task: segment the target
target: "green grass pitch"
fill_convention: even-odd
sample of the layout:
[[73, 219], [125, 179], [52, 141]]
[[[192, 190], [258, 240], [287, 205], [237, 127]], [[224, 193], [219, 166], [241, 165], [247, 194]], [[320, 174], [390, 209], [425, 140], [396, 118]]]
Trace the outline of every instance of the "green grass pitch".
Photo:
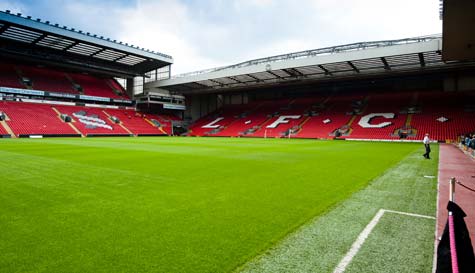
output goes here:
[[[14, 139], [0, 140], [0, 272], [232, 272], [279, 242], [306, 222], [328, 212], [412, 153], [417, 153], [422, 165], [422, 144], [378, 143], [282, 139], [164, 138], [100, 138], [78, 139]], [[435, 214], [435, 194], [427, 205]]]

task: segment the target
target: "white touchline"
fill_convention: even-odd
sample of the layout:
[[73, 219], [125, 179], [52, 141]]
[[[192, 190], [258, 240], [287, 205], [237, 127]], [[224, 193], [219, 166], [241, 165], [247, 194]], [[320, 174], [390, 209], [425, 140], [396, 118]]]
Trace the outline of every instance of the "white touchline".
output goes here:
[[385, 212], [393, 213], [416, 217], [430, 219], [436, 219], [436, 217], [424, 215], [411, 213], [396, 211], [392, 210], [388, 210], [384, 209]]
[[397, 211], [391, 210], [380, 209], [369, 223], [359, 235], [355, 242], [352, 245], [350, 249], [333, 271], [333, 273], [341, 273], [345, 271], [347, 266], [348, 266], [363, 244], [371, 232], [377, 224], [385, 212], [398, 214], [410, 216], [415, 217], [431, 219], [436, 219], [435, 217], [431, 216], [417, 214]]

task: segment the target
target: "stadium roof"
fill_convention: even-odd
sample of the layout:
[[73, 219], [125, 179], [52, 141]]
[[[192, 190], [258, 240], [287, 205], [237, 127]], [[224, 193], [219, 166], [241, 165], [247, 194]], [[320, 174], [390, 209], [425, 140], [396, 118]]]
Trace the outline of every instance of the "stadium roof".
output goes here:
[[29, 61], [53, 63], [59, 65], [67, 65], [79, 68], [87, 68], [120, 76], [129, 76], [142, 75], [146, 72], [172, 64], [173, 60], [171, 56], [137, 47], [132, 45], [79, 30], [37, 19], [33, 19], [29, 16], [24, 17], [20, 14], [13, 14], [8, 11], [0, 11], [0, 56], [14, 58], [22, 58]]
[[[306, 82], [337, 79], [342, 78], [371, 76], [379, 74], [388, 75], [403, 72], [426, 71], [434, 69], [444, 69], [455, 66], [461, 66], [458, 62], [443, 62], [441, 56], [442, 42], [441, 35], [428, 36], [395, 40], [367, 42], [357, 43], [304, 51], [252, 60], [233, 65], [188, 73], [175, 76], [170, 79], [146, 83], [146, 89], [163, 88], [175, 93], [187, 94], [230, 91], [243, 88], [255, 88], [280, 83]], [[475, 63], [463, 63], [469, 65], [475, 66]]]

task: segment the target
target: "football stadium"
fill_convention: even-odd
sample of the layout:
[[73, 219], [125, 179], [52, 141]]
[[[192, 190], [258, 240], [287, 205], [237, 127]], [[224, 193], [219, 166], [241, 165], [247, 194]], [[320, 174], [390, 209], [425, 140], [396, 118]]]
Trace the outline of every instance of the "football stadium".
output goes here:
[[475, 242], [475, 67], [474, 2], [469, 0], [440, 1], [441, 34], [387, 40], [359, 41], [254, 59], [219, 67], [172, 75], [173, 56], [54, 22], [7, 10], [0, 11], [0, 266], [0, 272], [310, 272], [473, 272], [475, 265], [473, 246]]

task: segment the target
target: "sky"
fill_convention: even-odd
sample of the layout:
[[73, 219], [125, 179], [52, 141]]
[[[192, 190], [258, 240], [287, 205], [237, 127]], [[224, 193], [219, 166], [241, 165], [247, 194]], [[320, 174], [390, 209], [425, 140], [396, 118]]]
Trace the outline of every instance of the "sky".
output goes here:
[[177, 74], [238, 63], [253, 59], [299, 51], [358, 42], [406, 38], [441, 33], [443, 24], [439, 19], [439, 0], [114, 0], [0, 0], [0, 10], [8, 10], [63, 25], [170, 55], [174, 58], [171, 74]]

